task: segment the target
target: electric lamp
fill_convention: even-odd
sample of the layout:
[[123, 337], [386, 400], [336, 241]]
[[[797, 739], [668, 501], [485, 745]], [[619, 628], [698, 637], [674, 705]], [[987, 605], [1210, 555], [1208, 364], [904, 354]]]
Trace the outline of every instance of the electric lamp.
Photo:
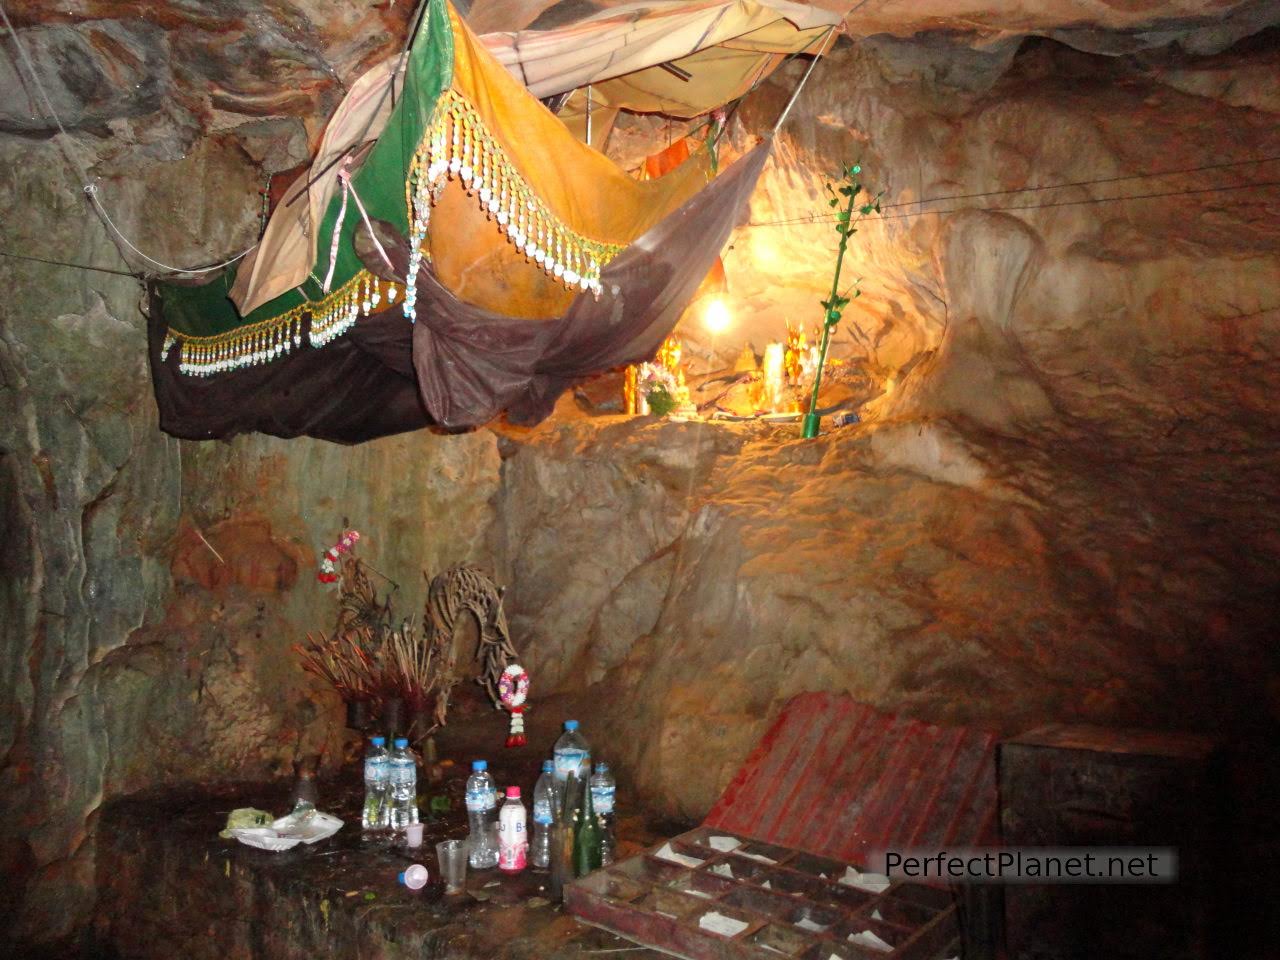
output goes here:
[[732, 325], [732, 315], [727, 305], [722, 298], [717, 296], [710, 300], [704, 312], [703, 322], [708, 332], [715, 336], [725, 332]]

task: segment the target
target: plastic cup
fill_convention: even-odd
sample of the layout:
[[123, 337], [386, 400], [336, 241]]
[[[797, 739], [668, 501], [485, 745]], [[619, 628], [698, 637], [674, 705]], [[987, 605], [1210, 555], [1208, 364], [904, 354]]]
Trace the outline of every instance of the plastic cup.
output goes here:
[[427, 868], [420, 864], [413, 864], [398, 875], [398, 881], [413, 891], [423, 888], [427, 884], [429, 876]]
[[422, 845], [424, 824], [418, 823], [407, 825], [405, 829], [406, 843], [407, 847], [412, 848], [417, 848]]
[[465, 888], [466, 871], [468, 859], [467, 843], [462, 840], [449, 840], [438, 843], [436, 847], [438, 857], [440, 877], [445, 882], [445, 893], [450, 894], [462, 893]]

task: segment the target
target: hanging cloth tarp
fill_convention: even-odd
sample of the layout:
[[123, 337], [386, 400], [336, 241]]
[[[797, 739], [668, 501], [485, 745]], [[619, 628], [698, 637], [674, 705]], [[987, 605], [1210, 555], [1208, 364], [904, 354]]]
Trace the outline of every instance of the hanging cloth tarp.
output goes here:
[[[657, 0], [653, 2], [616, 4], [587, 17], [547, 27], [543, 18], [519, 31], [486, 33], [482, 40], [499, 61], [536, 96], [541, 98], [624, 77], [635, 92], [626, 107], [648, 113], [676, 106], [694, 116], [739, 95], [742, 75], [752, 73], [762, 55], [783, 55], [803, 50], [842, 21], [839, 13], [787, 0]], [[688, 82], [659, 64], [671, 65], [690, 73], [697, 62], [686, 59], [702, 53], [705, 59], [695, 82]]]
[[[304, 335], [312, 348], [326, 345], [349, 328], [366, 301], [373, 307], [402, 291], [376, 287], [356, 255], [352, 242], [359, 215], [338, 217], [344, 206], [333, 196], [317, 223], [310, 224], [303, 244], [283, 243], [284, 250], [305, 252], [300, 271], [283, 273], [265, 246], [252, 263], [242, 265], [271, 286], [271, 294], [239, 310], [229, 297], [238, 277], [235, 267], [200, 287], [162, 282], [168, 323], [164, 345], [184, 375], [207, 376], [274, 361], [302, 347]], [[437, 104], [452, 80], [453, 36], [442, 0], [428, 0], [428, 11], [403, 71], [404, 78], [393, 115], [351, 181], [369, 215], [409, 231], [409, 213], [405, 198], [406, 173], [437, 112]], [[281, 205], [268, 228], [295, 216], [291, 209]], [[327, 290], [321, 277], [330, 279]]]
[[[213, 437], [249, 430], [354, 441], [433, 423], [461, 427], [483, 422], [508, 402], [525, 416], [544, 415], [570, 368], [582, 375], [635, 359], [634, 348], [651, 340], [657, 323], [665, 337], [725, 240], [764, 160], [735, 164], [736, 175], [692, 203], [710, 168], [705, 150], [659, 180], [638, 183], [579, 141], [496, 63], [442, 0], [428, 0], [428, 14], [405, 66], [403, 89], [381, 135], [324, 210], [307, 279], [242, 315], [230, 301], [234, 270], [201, 286], [157, 282], [151, 292], [152, 364], [163, 429], [184, 437]], [[546, 371], [536, 358], [510, 374], [525, 384], [489, 390], [500, 405], [433, 400], [461, 389], [459, 370], [436, 369], [441, 381], [427, 384], [409, 349], [413, 318], [442, 325], [440, 288], [460, 305], [520, 327], [523, 341], [545, 344]], [[401, 239], [399, 273], [380, 260], [361, 262], [355, 251], [356, 232], [371, 221]], [[260, 282], [277, 274], [266, 262], [251, 265]], [[617, 274], [604, 271], [625, 250], [630, 254]], [[468, 349], [480, 350], [486, 336], [478, 329]], [[582, 362], [570, 361], [576, 341], [583, 343]], [[420, 290], [428, 291], [422, 308], [415, 302]], [[489, 339], [495, 349], [511, 340]]]
[[[792, 54], [803, 52], [817, 55], [825, 53], [841, 20], [840, 13], [786, 0], [670, 0], [666, 2], [619, 4], [583, 19], [546, 27], [546, 13], [529, 28], [515, 32], [485, 34], [483, 40], [496, 57], [539, 98], [575, 91], [559, 111], [560, 118], [581, 139], [585, 139], [587, 111], [592, 115], [591, 143], [603, 144], [620, 109], [691, 119], [740, 96]], [[590, 105], [585, 92], [591, 86]]]

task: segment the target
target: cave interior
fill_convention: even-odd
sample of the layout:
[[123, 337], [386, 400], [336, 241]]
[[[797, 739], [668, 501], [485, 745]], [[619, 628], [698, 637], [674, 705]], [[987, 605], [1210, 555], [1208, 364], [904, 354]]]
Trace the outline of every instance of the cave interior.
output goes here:
[[[718, 252], [689, 232], [669, 240], [718, 259], [652, 361], [568, 378], [548, 415], [453, 423], [418, 406], [424, 367], [400, 371], [411, 415], [338, 366], [311, 373], [307, 404], [380, 406], [392, 425], [367, 438], [270, 426], [294, 389], [257, 389], [258, 368], [213, 373], [208, 413], [259, 409], [257, 422], [193, 436], [159, 409], [155, 288], [253, 247], [308, 174], [330, 120], [359, 76], [404, 48], [423, 5], [408, 0], [0, 0], [0, 540], [0, 928], [16, 955], [36, 958], [581, 957], [614, 951], [723, 960], [1275, 957], [1280, 750], [1280, 5], [1263, 0], [1064, 3], [1060, 0], [767, 0], [830, 25], [821, 53], [765, 54], [753, 83], [713, 110], [607, 110], [583, 134], [585, 83], [542, 100], [622, 172], [651, 179], [713, 135], [720, 178], [772, 134], [768, 156]], [[571, 717], [617, 780], [613, 862], [553, 892], [546, 874], [471, 871], [464, 897], [443, 893], [435, 842], [467, 836], [465, 783], [477, 756], [530, 799], [542, 765]], [[1171, 851], [1178, 870], [1162, 882], [892, 884], [885, 895], [820, 871], [895, 850], [946, 848]], [[396, 636], [450, 665], [447, 717], [381, 689], [356, 693], [305, 669], [308, 650], [351, 633], [389, 657]], [[418, 854], [396, 834], [361, 829], [362, 757], [376, 732], [408, 735], [426, 841]], [[457, 0], [455, 10], [481, 44], [576, 28], [631, 5], [620, 0]], [[334, 837], [275, 854], [218, 835], [233, 807], [288, 813], [303, 780], [345, 825]], [[528, 673], [527, 745], [512, 747], [493, 681], [512, 662]], [[500, 257], [454, 273], [444, 245], [432, 261], [463, 300], [482, 287], [514, 301]], [[747, 932], [707, 935], [698, 898], [709, 898]], [[359, 353], [355, 333], [293, 355]], [[431, 882], [411, 891], [397, 874], [422, 862]], [[422, 334], [397, 313], [397, 332], [418, 354]], [[711, 0], [671, 0], [671, 8], [734, 8]], [[668, 84], [698, 84], [667, 62]]]

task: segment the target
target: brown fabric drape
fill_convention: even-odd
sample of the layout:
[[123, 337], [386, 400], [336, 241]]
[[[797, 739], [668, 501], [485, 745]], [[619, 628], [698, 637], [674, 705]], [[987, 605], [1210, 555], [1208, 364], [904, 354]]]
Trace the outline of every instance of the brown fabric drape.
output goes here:
[[674, 326], [726, 242], [750, 196], [769, 151], [766, 141], [735, 163], [714, 182], [623, 251], [602, 272], [603, 297], [579, 294], [563, 317], [553, 322], [512, 320], [458, 300], [452, 292], [428, 274], [419, 280], [419, 320], [414, 331], [414, 364], [427, 410], [439, 424], [454, 426], [483, 423], [505, 409], [513, 422], [534, 423], [548, 416], [557, 398], [575, 379], [652, 358]]
[[319, 350], [304, 345], [286, 356], [265, 364], [198, 378], [179, 372], [177, 350], [161, 354], [167, 328], [161, 289], [153, 283], [149, 291], [150, 314], [148, 322], [150, 362], [161, 429], [174, 436], [194, 440], [221, 439], [252, 431], [288, 438], [306, 435], [342, 443], [357, 443], [377, 437], [419, 429], [431, 424], [416, 386], [410, 358], [410, 324], [395, 309], [364, 318], [350, 332]]
[[[716, 180], [637, 239], [605, 268], [601, 278], [605, 292], [597, 301], [590, 293], [578, 294], [562, 317], [539, 319], [509, 318], [460, 301], [424, 269], [418, 277], [418, 323], [410, 325], [397, 305], [359, 320], [345, 335], [317, 350], [305, 345], [284, 356], [257, 366], [199, 378], [178, 372], [178, 351], [163, 352], [166, 324], [162, 289], [151, 285], [148, 347], [162, 430], [187, 439], [214, 439], [254, 431], [285, 437], [307, 435], [348, 444], [431, 425], [459, 428], [481, 425], [505, 411], [514, 422], [531, 423], [547, 417], [561, 393], [576, 379], [652, 357], [674, 326], [743, 213], [770, 149], [767, 140], [724, 171]], [[391, 253], [402, 269], [407, 245]]]

